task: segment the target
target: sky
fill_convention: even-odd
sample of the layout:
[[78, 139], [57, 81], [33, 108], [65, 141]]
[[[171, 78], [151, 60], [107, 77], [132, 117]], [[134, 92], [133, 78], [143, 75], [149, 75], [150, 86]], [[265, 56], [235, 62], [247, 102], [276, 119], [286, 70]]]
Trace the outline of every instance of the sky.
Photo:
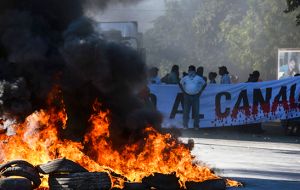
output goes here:
[[87, 12], [87, 15], [91, 17], [97, 21], [109, 22], [110, 21], [138, 21], [138, 23], [139, 31], [144, 32], [153, 26], [153, 21], [158, 17], [164, 14], [165, 12], [165, 1], [167, 0], [145, 0], [135, 4], [127, 5], [125, 6], [120, 4], [116, 4], [110, 5], [103, 11], [99, 11]]

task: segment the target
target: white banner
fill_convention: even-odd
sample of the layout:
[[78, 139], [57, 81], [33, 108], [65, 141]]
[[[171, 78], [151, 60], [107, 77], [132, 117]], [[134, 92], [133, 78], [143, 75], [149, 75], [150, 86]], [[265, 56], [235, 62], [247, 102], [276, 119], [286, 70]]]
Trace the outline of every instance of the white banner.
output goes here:
[[[300, 92], [300, 77], [294, 77], [286, 79], [253, 83], [243, 83], [226, 85], [214, 84], [208, 84], [200, 97], [200, 127], [211, 127], [232, 126], [256, 123], [280, 119], [287, 119], [300, 117], [300, 105], [298, 105]], [[178, 127], [182, 127], [182, 114], [183, 98], [182, 93], [178, 85], [151, 85], [149, 86], [151, 93], [157, 98], [157, 109], [163, 114], [164, 118], [163, 126], [168, 127], [173, 126]], [[190, 128], [192, 125], [191, 118], [190, 120]]]

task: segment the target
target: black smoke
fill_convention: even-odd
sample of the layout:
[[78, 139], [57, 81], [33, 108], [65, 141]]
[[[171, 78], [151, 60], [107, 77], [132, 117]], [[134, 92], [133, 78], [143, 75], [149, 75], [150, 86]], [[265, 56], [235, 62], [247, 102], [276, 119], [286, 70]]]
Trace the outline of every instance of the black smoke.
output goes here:
[[80, 139], [85, 132], [88, 125], [88, 120], [92, 112], [92, 105], [97, 98], [102, 103], [103, 109], [110, 109], [111, 134], [117, 148], [123, 144], [140, 139], [143, 128], [150, 124], [159, 127], [161, 118], [159, 114], [144, 107], [137, 94], [146, 85], [146, 66], [136, 50], [117, 44], [109, 43], [99, 37], [93, 27], [95, 23], [84, 16], [84, 9], [92, 5], [104, 9], [110, 1], [74, 0], [1, 0], [0, 5], [0, 76], [1, 82], [0, 87], [1, 111], [3, 115], [10, 115], [20, 120], [25, 118], [29, 113], [46, 107], [46, 98], [53, 86], [57, 84], [61, 86], [64, 99], [69, 117], [67, 130], [61, 135], [64, 137]]

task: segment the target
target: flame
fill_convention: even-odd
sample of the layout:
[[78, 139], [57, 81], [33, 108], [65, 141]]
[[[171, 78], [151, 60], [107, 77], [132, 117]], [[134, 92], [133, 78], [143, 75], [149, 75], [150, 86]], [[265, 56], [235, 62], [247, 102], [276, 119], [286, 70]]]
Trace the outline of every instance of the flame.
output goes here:
[[[113, 149], [112, 144], [109, 139], [110, 135], [109, 130], [110, 123], [108, 118], [109, 111], [104, 112], [100, 110], [101, 104], [96, 102], [94, 106], [95, 113], [90, 118], [91, 127], [89, 131], [84, 137], [84, 142], [75, 142], [68, 140], [61, 139], [59, 136], [59, 131], [65, 129], [67, 121], [67, 116], [60, 89], [55, 87], [49, 96], [48, 101], [49, 109], [41, 110], [35, 112], [26, 118], [25, 122], [15, 126], [17, 130], [15, 136], [8, 137], [4, 135], [0, 135], [0, 162], [7, 162], [11, 160], [20, 159], [26, 160], [34, 165], [42, 164], [57, 158], [64, 157], [78, 163], [90, 171], [106, 171], [110, 173], [113, 181], [113, 186], [122, 188], [125, 181], [136, 182], [141, 182], [144, 177], [149, 176], [156, 172], [166, 174], [175, 173], [179, 180], [181, 186], [185, 187], [185, 182], [190, 181], [202, 182], [202, 181], [219, 178], [208, 168], [197, 163], [187, 147], [169, 134], [161, 134], [149, 125], [144, 131], [145, 139], [134, 144], [128, 145], [120, 152]], [[45, 177], [40, 189], [45, 189], [48, 185]], [[234, 185], [233, 181], [228, 180], [228, 184]]]
[[[27, 117], [24, 123], [23, 123], [13, 127], [17, 129], [16, 135], [9, 137], [5, 135], [0, 136], [1, 141], [0, 144], [0, 162], [4, 163], [12, 160], [21, 159], [25, 160], [34, 165], [44, 164], [54, 159], [65, 157], [74, 161], [80, 163], [84, 166], [89, 165], [89, 166], [100, 170], [101, 167], [82, 152], [84, 147], [81, 143], [68, 140], [63, 140], [59, 138], [59, 130], [66, 128], [67, 116], [62, 99], [57, 102], [56, 99], [61, 95], [61, 91], [57, 88], [54, 88], [50, 94], [47, 103], [53, 107], [48, 108], [50, 109], [37, 111]], [[48, 187], [47, 178], [43, 178], [41, 188]]]
[[243, 187], [243, 184], [240, 182], [230, 179], [226, 179], [225, 182], [226, 180], [226, 186], [231, 187]]
[[[85, 143], [90, 145], [89, 147], [93, 150], [88, 153], [101, 165], [113, 169], [115, 172], [124, 176], [131, 182], [141, 182], [144, 177], [149, 176], [156, 172], [166, 174], [176, 173], [176, 176], [180, 179], [179, 181], [182, 186], [188, 181], [194, 181], [201, 182], [206, 180], [219, 178], [211, 172], [209, 168], [202, 166], [196, 164], [194, 158], [187, 147], [169, 134], [161, 134], [149, 125], [144, 131], [146, 137], [143, 142], [136, 143], [131, 145], [127, 145], [123, 151], [119, 152], [112, 149], [111, 142], [108, 141], [109, 137], [109, 121], [106, 113], [99, 111], [92, 115], [91, 120], [92, 124], [90, 132], [85, 137]], [[87, 169], [95, 171], [92, 167]], [[119, 184], [122, 184], [122, 181], [118, 181]]]

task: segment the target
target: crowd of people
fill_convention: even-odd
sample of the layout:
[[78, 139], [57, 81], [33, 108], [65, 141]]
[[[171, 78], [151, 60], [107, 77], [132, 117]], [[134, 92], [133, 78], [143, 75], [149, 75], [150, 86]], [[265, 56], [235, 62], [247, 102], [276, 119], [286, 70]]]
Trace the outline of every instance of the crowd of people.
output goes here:
[[[217, 84], [216, 78], [218, 73], [212, 72], [209, 73], [208, 78], [204, 76], [204, 68], [201, 66], [197, 68], [193, 65], [188, 66], [188, 72], [183, 72], [180, 79], [179, 65], [173, 65], [170, 72], [160, 79], [158, 75], [159, 68], [155, 67], [149, 68], [148, 79], [149, 84], [178, 84], [183, 92], [183, 128], [186, 129], [188, 128], [189, 118], [191, 110], [192, 110], [192, 116], [194, 120], [193, 125], [195, 130], [199, 129], [199, 104], [200, 96], [202, 92], [205, 88], [208, 83], [213, 84]], [[224, 65], [223, 67], [219, 67], [219, 74], [221, 77], [220, 84], [231, 84], [231, 78], [227, 69]]]
[[[183, 72], [181, 78], [180, 76], [179, 65], [173, 65], [170, 72], [165, 75], [165, 76], [161, 78], [158, 76], [159, 70], [156, 66], [149, 69], [148, 76], [148, 84], [177, 84], [181, 88], [183, 95], [183, 128], [186, 129], [188, 128], [189, 118], [192, 109], [192, 116], [194, 120], [193, 125], [194, 129], [199, 129], [199, 106], [200, 96], [203, 91], [208, 84], [231, 84], [234, 79], [236, 82], [236, 78], [230, 75], [226, 66], [219, 67], [218, 73], [214, 72], [209, 72], [208, 78], [204, 76], [204, 68], [201, 66], [197, 68], [193, 65], [188, 66], [188, 72]], [[245, 82], [256, 82], [261, 81], [259, 71], [253, 71], [253, 73], [249, 74], [249, 79]], [[218, 75], [219, 73], [220, 77], [220, 81], [218, 83], [216, 79]]]
[[[148, 76], [148, 80], [149, 84], [179, 84], [180, 80], [189, 74], [187, 73], [189, 72], [182, 72], [182, 77], [180, 77], [179, 65], [173, 65], [171, 69], [171, 71], [161, 78], [159, 76], [159, 70], [157, 67], [153, 67], [149, 69]], [[220, 68], [219, 66], [219, 71], [220, 79], [219, 84], [230, 84], [237, 81], [237, 76], [231, 75], [229, 73], [226, 66], [221, 66]], [[213, 84], [218, 84], [217, 80], [216, 79], [218, 75], [216, 72], [209, 72], [208, 75], [208, 79], [204, 74], [204, 68], [200, 65], [196, 70], [196, 75], [202, 78], [206, 83]], [[259, 71], [254, 71], [257, 72]]]
[[[165, 75], [164, 77], [160, 78], [158, 74], [160, 70], [156, 67], [149, 68], [148, 77], [148, 84], [173, 84], [177, 85], [181, 88], [183, 100], [182, 101], [183, 111], [183, 115], [182, 119], [183, 129], [187, 129], [190, 115], [191, 115], [194, 121], [193, 124], [194, 129], [198, 130], [200, 126], [199, 125], [199, 103], [201, 94], [205, 88], [209, 84], [229, 84], [237, 82], [237, 78], [229, 73], [226, 66], [219, 67], [218, 75], [216, 72], [209, 72], [207, 77], [204, 76], [204, 68], [201, 66], [197, 68], [193, 65], [190, 65], [187, 72], [182, 72], [182, 76], [180, 77], [179, 65], [173, 65], [170, 72]], [[243, 126], [243, 131], [249, 132], [260, 133], [264, 132], [261, 123], [256, 123]], [[256, 70], [249, 74], [247, 82], [261, 82], [260, 72]], [[156, 102], [155, 97], [151, 97], [151, 102]], [[299, 76], [300, 74], [296, 73], [293, 73], [293, 76]], [[217, 82], [217, 76], [220, 75], [220, 79]], [[299, 121], [299, 118], [296, 118], [297, 122]], [[291, 120], [283, 120], [286, 122]], [[288, 127], [285, 128], [289, 129]]]
[[[161, 78], [159, 76], [159, 69], [156, 67], [151, 67], [148, 72], [148, 83], [151, 84], [179, 84], [181, 79], [188, 75], [188, 72], [183, 71], [182, 73], [182, 77], [180, 77], [179, 65], [173, 65], [170, 72], [165, 75]], [[200, 77], [208, 84], [226, 84], [237, 83], [238, 79], [238, 77], [234, 75], [230, 75], [226, 66], [223, 66], [219, 67], [219, 69], [218, 74], [215, 72], [210, 72], [208, 73], [208, 77], [204, 76], [204, 68], [200, 65], [196, 70], [196, 75]], [[249, 78], [246, 82], [261, 82], [260, 75], [259, 71], [256, 70], [249, 74]], [[219, 73], [220, 79], [221, 80], [217, 81], [217, 77]]]

